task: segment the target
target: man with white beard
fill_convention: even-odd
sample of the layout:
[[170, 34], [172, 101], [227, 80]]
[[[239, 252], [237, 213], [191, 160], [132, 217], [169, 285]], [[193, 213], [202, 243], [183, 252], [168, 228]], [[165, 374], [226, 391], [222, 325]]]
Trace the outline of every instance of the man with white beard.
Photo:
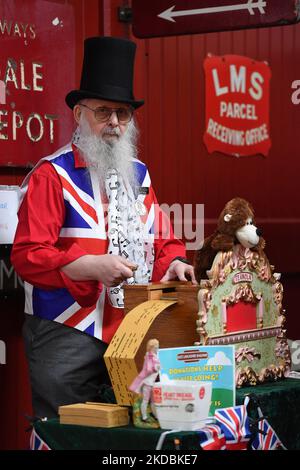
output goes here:
[[135, 110], [144, 103], [133, 98], [132, 87], [135, 44], [127, 40], [108, 37], [86, 39], [80, 90], [72, 90], [66, 97], [67, 105], [72, 109], [77, 127], [71, 143], [39, 162], [23, 183], [23, 198], [19, 211], [19, 221], [12, 253], [12, 261], [17, 272], [25, 281], [25, 321], [23, 330], [31, 382], [34, 415], [52, 417], [57, 415], [58, 406], [85, 401], [97, 401], [102, 384], [110, 384], [103, 358], [107, 346], [123, 318], [124, 297], [123, 282], [144, 284], [153, 281], [178, 279], [195, 281], [193, 268], [185, 258], [184, 244], [174, 237], [168, 218], [160, 211], [146, 166], [138, 160], [136, 142], [137, 132], [133, 116]]

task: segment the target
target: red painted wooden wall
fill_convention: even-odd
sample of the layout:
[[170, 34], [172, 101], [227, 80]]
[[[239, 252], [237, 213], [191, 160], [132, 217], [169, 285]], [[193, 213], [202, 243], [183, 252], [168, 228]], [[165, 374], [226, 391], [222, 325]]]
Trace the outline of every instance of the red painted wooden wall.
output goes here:
[[[248, 198], [255, 208], [259, 225], [264, 229], [264, 236], [267, 241], [267, 253], [272, 264], [282, 273], [285, 292], [284, 302], [287, 312], [289, 337], [300, 338], [300, 323], [297, 310], [300, 279], [300, 254], [298, 248], [300, 209], [298, 190], [300, 165], [298, 157], [298, 138], [300, 126], [300, 108], [291, 103], [291, 83], [300, 78], [300, 25], [268, 29], [142, 40], [135, 40], [138, 46], [135, 83], [135, 94], [137, 98], [144, 98], [147, 104], [137, 112], [140, 129], [140, 156], [149, 166], [160, 203], [205, 204], [205, 235], [211, 234], [219, 214], [227, 200], [238, 195]], [[239, 159], [219, 154], [209, 155], [202, 141], [205, 119], [203, 60], [209, 52], [217, 55], [233, 53], [268, 61], [272, 69], [271, 92], [271, 130], [273, 146], [268, 157], [256, 156]], [[30, 414], [30, 396], [21, 335], [21, 327], [23, 316], [23, 298], [19, 294], [17, 298], [0, 299], [1, 324], [0, 337], [7, 344], [7, 365], [0, 365], [0, 446], [4, 449], [26, 448], [27, 444], [25, 413]], [[131, 37], [130, 27], [117, 21], [117, 7], [128, 2], [119, 0], [60, 0], [73, 6], [76, 23], [76, 79], [79, 83], [84, 38], [97, 34]], [[20, 184], [26, 170], [1, 167], [0, 172], [0, 184]]]
[[[146, 104], [140, 111], [141, 141], [141, 157], [150, 167], [153, 183], [160, 202], [188, 204], [204, 203], [205, 207], [205, 236], [211, 234], [216, 226], [218, 216], [227, 201], [236, 196], [244, 197], [254, 205], [258, 225], [263, 229], [267, 244], [266, 253], [278, 272], [282, 273], [282, 282], [285, 290], [284, 303], [287, 313], [288, 335], [293, 338], [300, 338], [300, 322], [298, 314], [298, 294], [300, 286], [300, 260], [299, 241], [300, 219], [299, 176], [300, 168], [299, 151], [300, 107], [292, 103], [292, 83], [300, 78], [300, 24], [290, 26], [211, 34], [138, 40], [138, 61], [136, 83], [136, 96], [145, 98]], [[205, 88], [203, 62], [208, 52], [216, 55], [237, 54], [268, 62], [272, 70], [270, 108], [272, 147], [267, 158], [259, 155], [237, 158], [216, 153], [209, 155], [203, 143], [203, 135], [205, 128]], [[191, 260], [194, 253], [189, 253]]]
[[[218, 215], [227, 200], [239, 195], [250, 200], [255, 208], [258, 222], [263, 228], [267, 242], [267, 252], [279, 271], [288, 272], [299, 272], [300, 254], [297, 248], [300, 219], [299, 197], [296, 191], [300, 166], [297, 156], [299, 149], [298, 137], [300, 121], [300, 108], [291, 103], [291, 83], [300, 77], [300, 64], [297, 59], [300, 49], [300, 25], [266, 29], [137, 41], [139, 49], [138, 96], [145, 96], [146, 104], [142, 111], [142, 154], [151, 169], [152, 178], [161, 202], [204, 203], [206, 220], [205, 227], [207, 235], [212, 232]], [[268, 61], [272, 69], [271, 90], [271, 125], [272, 147], [268, 157], [254, 156], [237, 158], [216, 153], [209, 155], [202, 141], [205, 128], [204, 76], [203, 61], [208, 52], [218, 55], [233, 53]]]

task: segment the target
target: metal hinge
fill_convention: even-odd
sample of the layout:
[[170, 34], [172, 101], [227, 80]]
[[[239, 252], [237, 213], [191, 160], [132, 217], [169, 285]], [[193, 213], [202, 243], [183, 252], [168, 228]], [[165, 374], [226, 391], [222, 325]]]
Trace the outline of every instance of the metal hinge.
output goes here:
[[128, 23], [132, 22], [132, 9], [131, 7], [127, 7], [121, 6], [122, 7], [118, 7], [118, 20], [121, 22]]
[[296, 0], [295, 3], [295, 11], [297, 15], [297, 22], [299, 22], [300, 20], [300, 0]]

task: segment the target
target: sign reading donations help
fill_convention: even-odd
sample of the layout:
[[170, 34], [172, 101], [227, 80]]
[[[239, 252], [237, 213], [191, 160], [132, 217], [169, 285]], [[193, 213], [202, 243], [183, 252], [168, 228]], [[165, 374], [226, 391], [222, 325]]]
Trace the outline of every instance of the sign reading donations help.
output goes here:
[[172, 383], [173, 380], [179, 381], [200, 382], [212, 382], [212, 391], [211, 404], [209, 414], [213, 416], [215, 409], [230, 407], [235, 405], [235, 359], [234, 346], [193, 346], [191, 347], [169, 348], [159, 349], [158, 353], [160, 364], [160, 383]]
[[65, 143], [72, 131], [72, 116], [64, 101], [65, 96], [70, 89], [75, 88], [75, 40], [74, 11], [71, 5], [41, 0], [30, 0], [30, 2], [21, 0], [1, 0], [0, 5], [0, 39], [1, 43], [0, 68], [0, 142], [1, 148], [0, 165], [8, 165], [29, 166]]
[[267, 156], [271, 146], [269, 116], [269, 92], [271, 73], [270, 67], [264, 62], [258, 62], [249, 58], [235, 55], [226, 55], [221, 57], [217, 56], [210, 56], [205, 59], [204, 65], [206, 80], [206, 128], [204, 136], [204, 141], [209, 153], [217, 151], [225, 154], [237, 156], [244, 156], [260, 154]]

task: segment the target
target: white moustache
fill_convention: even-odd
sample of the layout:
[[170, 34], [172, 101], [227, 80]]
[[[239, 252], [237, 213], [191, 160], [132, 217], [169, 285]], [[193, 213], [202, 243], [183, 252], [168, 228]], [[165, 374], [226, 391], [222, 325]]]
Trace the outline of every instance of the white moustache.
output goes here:
[[119, 136], [120, 134], [120, 129], [118, 128], [112, 128], [108, 127], [103, 130], [103, 135], [108, 134], [108, 135]]

